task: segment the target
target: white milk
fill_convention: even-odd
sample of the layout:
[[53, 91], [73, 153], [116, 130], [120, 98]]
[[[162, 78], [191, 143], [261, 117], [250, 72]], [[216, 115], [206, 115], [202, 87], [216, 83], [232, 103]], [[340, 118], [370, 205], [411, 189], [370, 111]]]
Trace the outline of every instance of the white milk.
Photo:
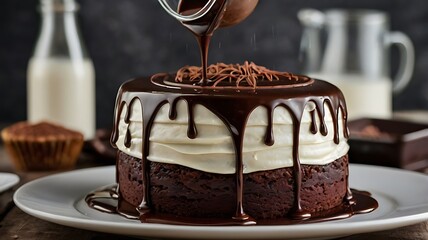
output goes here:
[[355, 119], [363, 117], [386, 118], [391, 118], [392, 114], [392, 81], [388, 78], [379, 78], [373, 79], [360, 75], [353, 74], [333, 75], [315, 73], [310, 74], [306, 74], [312, 77], [328, 81], [340, 88], [344, 95], [347, 105], [349, 119]]
[[27, 77], [28, 105], [28, 120], [31, 122], [38, 122], [44, 120], [50, 121], [78, 131], [84, 134], [85, 139], [93, 139], [95, 132], [95, 77], [93, 65], [89, 59], [73, 61], [65, 58], [32, 58], [29, 63]]

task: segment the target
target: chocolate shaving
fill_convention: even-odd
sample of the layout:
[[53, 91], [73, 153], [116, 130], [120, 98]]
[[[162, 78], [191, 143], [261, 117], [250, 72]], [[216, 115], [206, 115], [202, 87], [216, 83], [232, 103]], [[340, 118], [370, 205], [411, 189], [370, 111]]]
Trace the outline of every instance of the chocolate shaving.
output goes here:
[[[268, 69], [262, 66], [259, 66], [252, 62], [245, 61], [244, 65], [236, 64], [231, 64], [219, 63], [208, 66], [207, 73], [208, 82], [214, 87], [226, 81], [230, 84], [234, 83], [236, 87], [243, 85], [247, 85], [256, 88], [257, 86], [257, 81], [262, 81], [266, 80], [271, 82], [283, 78], [290, 80], [298, 81], [299, 77], [288, 72], [281, 72]], [[175, 81], [181, 83], [185, 81], [198, 82], [202, 79], [202, 68], [195, 66], [186, 66], [181, 68], [177, 71]]]

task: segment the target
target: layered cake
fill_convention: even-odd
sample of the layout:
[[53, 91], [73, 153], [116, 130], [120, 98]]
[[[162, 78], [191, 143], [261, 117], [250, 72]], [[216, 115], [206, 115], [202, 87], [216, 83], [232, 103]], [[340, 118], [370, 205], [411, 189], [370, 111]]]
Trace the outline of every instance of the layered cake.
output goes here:
[[319, 219], [333, 213], [352, 212], [354, 201], [348, 185], [348, 148], [347, 112], [344, 97], [338, 88], [326, 82], [284, 72], [276, 72], [248, 62], [242, 65], [214, 64], [207, 69], [209, 84], [201, 87], [198, 82], [201, 78], [201, 67], [184, 67], [175, 74], [158, 74], [148, 78], [139, 78], [124, 83], [120, 88], [117, 98], [112, 143], [118, 149], [116, 170], [118, 205], [117, 211], [126, 216], [136, 216], [143, 222], [153, 222], [185, 224], [240, 225], [311, 220]]

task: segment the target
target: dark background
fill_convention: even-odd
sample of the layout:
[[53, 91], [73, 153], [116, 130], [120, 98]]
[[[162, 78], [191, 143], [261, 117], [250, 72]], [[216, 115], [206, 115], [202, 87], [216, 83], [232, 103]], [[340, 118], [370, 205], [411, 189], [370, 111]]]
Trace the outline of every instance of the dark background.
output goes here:
[[[120, 84], [133, 77], [162, 72], [174, 71], [184, 65], [199, 65], [199, 55], [194, 37], [175, 20], [164, 12], [156, 0], [80, 0], [81, 10], [78, 16], [84, 40], [95, 66], [96, 73], [97, 107], [97, 127], [111, 127], [116, 92]], [[320, 9], [333, 8], [369, 8], [382, 10], [391, 15], [391, 29], [405, 32], [413, 40], [416, 50], [415, 72], [411, 84], [399, 95], [394, 97], [394, 110], [428, 109], [428, 1], [421, 0], [261, 0], [255, 12], [244, 22], [236, 27], [218, 30], [212, 42], [209, 62], [243, 63], [246, 59], [274, 69], [298, 72], [300, 68], [298, 59], [299, 45], [302, 29], [296, 16], [299, 9], [308, 7]], [[40, 19], [37, 9], [38, 2], [34, 0], [1, 0], [0, 8], [0, 122], [13, 122], [26, 119], [26, 73], [27, 63], [32, 53], [39, 29]], [[393, 57], [397, 55], [393, 50]], [[393, 58], [393, 67], [396, 62]]]

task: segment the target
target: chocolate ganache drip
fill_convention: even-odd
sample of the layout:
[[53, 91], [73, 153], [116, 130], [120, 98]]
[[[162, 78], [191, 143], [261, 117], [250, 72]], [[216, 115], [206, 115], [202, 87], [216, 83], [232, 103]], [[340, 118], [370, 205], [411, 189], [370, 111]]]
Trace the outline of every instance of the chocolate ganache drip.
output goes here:
[[[166, 222], [151, 211], [149, 168], [149, 139], [153, 122], [160, 108], [165, 104], [170, 104], [169, 118], [173, 121], [177, 115], [177, 102], [182, 99], [187, 103], [189, 115], [188, 120], [188, 137], [198, 139], [198, 131], [195, 123], [193, 110], [196, 105], [202, 105], [221, 119], [231, 134], [235, 151], [236, 170], [235, 174], [236, 188], [236, 210], [230, 219], [222, 221], [221, 225], [227, 224], [248, 225], [257, 223], [252, 217], [246, 214], [243, 205], [243, 185], [244, 167], [242, 154], [247, 121], [253, 110], [260, 106], [266, 107], [268, 122], [264, 139], [265, 145], [272, 146], [276, 140], [273, 131], [273, 112], [278, 107], [282, 107], [288, 110], [293, 122], [293, 148], [292, 152], [294, 187], [294, 204], [289, 213], [288, 218], [300, 220], [310, 219], [311, 214], [302, 209], [300, 195], [302, 183], [302, 172], [299, 157], [299, 135], [303, 113], [307, 104], [311, 102], [316, 107], [311, 113], [312, 122], [308, 130], [314, 134], [319, 131], [324, 135], [328, 135], [325, 120], [326, 106], [330, 111], [333, 119], [334, 143], [339, 144], [339, 122], [343, 123], [343, 135], [348, 138], [346, 105], [342, 93], [334, 86], [326, 82], [288, 73], [275, 72], [248, 62], [243, 65], [227, 65], [222, 63], [210, 66], [208, 73], [212, 75], [213, 85], [201, 87], [192, 83], [201, 79], [202, 73], [198, 67], [186, 67], [179, 70], [176, 75], [162, 74], [155, 75], [151, 78], [141, 78], [130, 81], [122, 85], [117, 97], [114, 128], [111, 140], [114, 147], [119, 138], [119, 122], [122, 111], [126, 109], [125, 122], [129, 128], [129, 121], [131, 109], [133, 102], [141, 104], [143, 121], [142, 126], [143, 145], [142, 154], [142, 174], [143, 182], [142, 201], [138, 208], [141, 222]], [[349, 190], [343, 200], [352, 203], [352, 194]], [[126, 138], [125, 146], [131, 145], [131, 139]], [[316, 123], [317, 117], [320, 124], [319, 129]], [[341, 111], [342, 119], [338, 118]]]

